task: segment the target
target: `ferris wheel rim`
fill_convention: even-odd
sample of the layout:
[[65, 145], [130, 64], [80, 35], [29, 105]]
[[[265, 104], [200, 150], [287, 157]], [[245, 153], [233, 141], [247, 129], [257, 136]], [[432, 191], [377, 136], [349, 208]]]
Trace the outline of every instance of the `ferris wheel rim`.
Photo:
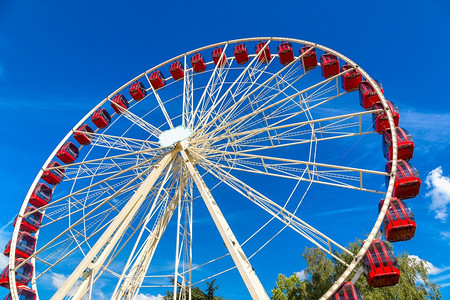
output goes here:
[[[347, 57], [332, 49], [318, 44], [298, 39], [275, 37], [257, 37], [253, 38], [247, 38], [231, 40], [213, 44], [193, 50], [177, 56], [153, 67], [142, 73], [123, 85], [101, 101], [78, 122], [66, 135], [51, 153], [38, 173], [30, 187], [19, 212], [19, 216], [17, 220], [20, 222], [25, 211], [30, 196], [35, 186], [39, 180], [44, 170], [54, 157], [59, 148], [68, 140], [76, 129], [85, 121], [99, 108], [127, 86], [143, 77], [147, 77], [148, 74], [163, 66], [186, 57], [194, 53], [221, 46], [228, 44], [232, 44], [263, 40], [268, 41], [290, 42], [298, 44], [309, 45], [321, 50], [331, 53], [360, 71], [363, 76], [372, 85], [379, 97], [388, 117], [390, 127], [392, 134], [393, 151], [392, 168], [391, 174], [395, 173], [397, 168], [397, 140], [394, 122], [385, 97], [369, 74]], [[386, 193], [385, 200], [377, 219], [366, 241], [357, 255], [358, 259], [352, 262], [352, 268], [349, 267], [325, 294], [323, 299], [327, 298], [333, 294], [339, 288], [343, 282], [359, 263], [378, 232], [387, 210], [392, 194], [394, 182], [394, 177], [391, 175]], [[16, 245], [19, 230], [19, 226], [14, 229], [12, 240], [11, 255], [9, 259], [9, 264], [14, 263], [15, 257], [14, 249]], [[15, 281], [13, 275], [11, 285]], [[32, 287], [36, 287], [34, 281]], [[35, 289], [36, 293], [39, 289]]]

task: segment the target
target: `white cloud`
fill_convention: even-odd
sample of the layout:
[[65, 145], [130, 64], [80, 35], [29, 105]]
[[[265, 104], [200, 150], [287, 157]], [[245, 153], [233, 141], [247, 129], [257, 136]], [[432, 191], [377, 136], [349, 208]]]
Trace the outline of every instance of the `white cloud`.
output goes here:
[[[429, 142], [438, 142], [439, 145], [448, 144], [448, 140], [446, 139], [450, 134], [450, 130], [447, 129], [450, 128], [450, 114], [446, 113], [436, 113], [418, 112], [409, 110], [411, 111], [402, 111], [401, 116], [402, 120], [401, 121], [403, 127], [414, 132], [414, 136]], [[436, 124], [440, 124], [440, 128], [443, 130], [436, 130]], [[432, 146], [436, 148], [436, 144]]]
[[[2, 252], [3, 250], [7, 244], [11, 239], [12, 235], [12, 228], [14, 228], [10, 225], [12, 224], [14, 219], [10, 221], [5, 225], [1, 227], [0, 228], [0, 248]], [[8, 264], [8, 257], [7, 257], [0, 253], [0, 273]]]
[[307, 279], [307, 277], [304, 269], [300, 271], [295, 273], [297, 277], [300, 277], [298, 278], [302, 281]]
[[141, 294], [141, 293], [136, 296], [135, 300], [162, 300], [163, 298], [164, 297], [160, 294], [159, 294], [156, 296], [151, 295], [147, 294]]
[[441, 165], [428, 174], [425, 181], [428, 191], [425, 196], [431, 198], [432, 202], [429, 207], [429, 209], [435, 212], [435, 218], [440, 220], [445, 223], [448, 215], [447, 211], [447, 207], [450, 202], [450, 178], [443, 175], [443, 171]]
[[437, 275], [450, 269], [450, 267], [445, 267], [441, 268], [434, 266], [431, 262], [424, 260], [419, 257], [415, 255], [409, 255], [409, 257], [418, 261], [422, 260], [424, 262], [425, 266], [428, 270], [429, 275]]
[[0, 254], [0, 272], [4, 270], [4, 268], [8, 265], [9, 259], [9, 258], [5, 256]]
[[441, 238], [445, 240], [450, 239], [450, 232], [440, 232], [441, 236]]
[[67, 278], [67, 276], [63, 274], [56, 273], [52, 273], [51, 276], [52, 285], [56, 288], [58, 289], [63, 285]]
[[100, 290], [95, 288], [94, 289], [94, 297], [92, 298], [96, 298], [98, 300], [103, 300], [107, 299], [106, 295]]

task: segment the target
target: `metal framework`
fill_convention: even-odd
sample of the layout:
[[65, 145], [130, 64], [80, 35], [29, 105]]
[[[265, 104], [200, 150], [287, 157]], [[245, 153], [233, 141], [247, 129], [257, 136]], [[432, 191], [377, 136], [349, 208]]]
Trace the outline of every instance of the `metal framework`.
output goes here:
[[[329, 299], [357, 266], [378, 232], [390, 201], [397, 164], [397, 143], [394, 122], [385, 98], [370, 76], [350, 59], [329, 48], [303, 40], [265, 37], [228, 41], [190, 51], [156, 66], [137, 76], [109, 95], [76, 124], [50, 155], [32, 184], [19, 213], [17, 223], [33, 212], [25, 213], [29, 197], [58, 150], [99, 107], [108, 107], [112, 97], [138, 80], [144, 80], [148, 86], [146, 99], [130, 102], [130, 108], [113, 115], [113, 121], [107, 128], [94, 130], [91, 145], [79, 147], [84, 156], [74, 163], [66, 166], [63, 182], [54, 187], [55, 192], [51, 203], [36, 209], [45, 215], [37, 235], [39, 243], [35, 252], [29, 259], [36, 267], [31, 287], [42, 294], [39, 283], [53, 273], [63, 274], [65, 281], [52, 295], [50, 299], [92, 299], [105, 281], [114, 282], [115, 289], [107, 292], [110, 299], [134, 299], [141, 291], [153, 288], [170, 288], [174, 299], [191, 299], [193, 286], [236, 269], [252, 299], [270, 299], [249, 260], [276, 241], [278, 235], [286, 229], [316, 246], [345, 265], [346, 270], [321, 299]], [[343, 157], [363, 138], [372, 134], [370, 115], [381, 110], [361, 111], [357, 105], [340, 104], [357, 97], [340, 89], [339, 78], [349, 70], [325, 79], [319, 76], [320, 68], [306, 72], [302, 66], [303, 53], [286, 66], [279, 64], [275, 53], [267, 63], [261, 62], [258, 55], [250, 52], [250, 60], [244, 65], [238, 65], [231, 51], [239, 42], [253, 44], [261, 40], [268, 41], [261, 52], [279, 42], [289, 42], [296, 46], [308, 45], [319, 51], [331, 53], [360, 72], [373, 87], [380, 98], [389, 120], [393, 142], [393, 162], [391, 174], [370, 169], [370, 164], [359, 167], [339, 159], [325, 161], [324, 149], [331, 149]], [[299, 216], [302, 203], [308, 199], [307, 192], [316, 186], [337, 190], [344, 189], [385, 195], [384, 204], [363, 246], [356, 256], [317, 226]], [[212, 258], [199, 258], [196, 264], [193, 259], [198, 233], [194, 237], [195, 213], [200, 197], [226, 248], [226, 254], [214, 253]], [[225, 189], [260, 212], [265, 212], [269, 219], [253, 229], [246, 238], [234, 228], [237, 235], [233, 234], [221, 191]], [[169, 77], [164, 88], [155, 91], [148, 77], [154, 70], [166, 68], [176, 60], [184, 63], [184, 79], [176, 81]], [[167, 230], [176, 233], [173, 267], [169, 273], [151, 272], [164, 241], [169, 240]], [[217, 65], [206, 60], [207, 70], [197, 74], [189, 65], [190, 55], [217, 47], [224, 50], [219, 60], [227, 63]], [[19, 231], [16, 225], [12, 238], [9, 273], [12, 299], [19, 299], [15, 285], [15, 273], [24, 263], [15, 266], [15, 252]], [[193, 132], [183, 137], [174, 137], [171, 146], [161, 147], [158, 140], [162, 132], [187, 129]], [[196, 275], [199, 269], [204, 270], [227, 257], [231, 257], [232, 267], [215, 267], [206, 275]], [[345, 251], [355, 257], [351, 263], [346, 263], [333, 254], [334, 250]], [[391, 176], [386, 191], [378, 190], [383, 176]], [[263, 233], [267, 227], [282, 226], [276, 233]], [[246, 247], [254, 241], [258, 247]], [[166, 282], [169, 275], [173, 283]], [[79, 261], [73, 268], [73, 260]]]

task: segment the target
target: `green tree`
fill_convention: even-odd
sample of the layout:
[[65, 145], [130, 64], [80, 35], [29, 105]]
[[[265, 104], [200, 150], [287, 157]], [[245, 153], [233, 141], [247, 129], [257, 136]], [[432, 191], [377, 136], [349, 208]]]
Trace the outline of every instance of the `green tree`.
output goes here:
[[[216, 279], [214, 279], [214, 280], [210, 282], [206, 282], [206, 287], [205, 291], [203, 291], [198, 287], [195, 286], [191, 288], [191, 296], [192, 300], [221, 300], [224, 298], [214, 295], [216, 290], [220, 288], [215, 283]], [[173, 293], [172, 291], [168, 291], [164, 297], [163, 295], [163, 300], [173, 300]], [[185, 299], [188, 299], [188, 291], [184, 291], [185, 295]], [[178, 288], [177, 295], [181, 294], [180, 288]], [[172, 285], [174, 281], [174, 279], [173, 278], [174, 277], [170, 278]]]
[[295, 300], [306, 299], [306, 281], [301, 281], [299, 277], [294, 273], [292, 276], [288, 277], [282, 274], [278, 274], [278, 279], [276, 284], [276, 288], [272, 290], [272, 299], [281, 300]]
[[[316, 248], [306, 248], [302, 255], [305, 259], [307, 264], [305, 271], [306, 279], [303, 281], [295, 274], [289, 277], [279, 274], [275, 287], [272, 291], [272, 300], [298, 300], [302, 299], [309, 300], [317, 299], [326, 292], [331, 285], [346, 268], [336, 260], [327, 258], [323, 252]], [[425, 262], [409, 256], [406, 252], [397, 257], [398, 262], [401, 273], [399, 284], [395, 286], [382, 288], [372, 288], [368, 285], [365, 277], [361, 276], [356, 284], [365, 300], [389, 300], [393, 299], [406, 300], [426, 299], [437, 300], [442, 299], [438, 286], [430, 281], [427, 268]], [[349, 263], [352, 261], [353, 257], [347, 253], [334, 252], [337, 256]], [[352, 252], [356, 254], [360, 248], [359, 243], [350, 243], [347, 248]]]
[[215, 285], [216, 278], [211, 282], [206, 282], [207, 287], [205, 291], [206, 293], [206, 299], [208, 300], [212, 300], [217, 299], [217, 296], [214, 295], [215, 291], [215, 290], [219, 289], [219, 286]]

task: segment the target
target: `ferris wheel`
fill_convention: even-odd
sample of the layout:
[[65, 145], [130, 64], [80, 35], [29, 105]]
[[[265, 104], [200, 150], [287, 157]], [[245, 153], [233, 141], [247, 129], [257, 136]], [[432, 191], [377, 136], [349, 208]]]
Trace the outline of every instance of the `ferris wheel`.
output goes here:
[[[421, 182], [409, 161], [412, 157], [413, 142], [407, 131], [398, 127], [399, 114], [395, 105], [384, 98], [382, 86], [349, 58], [329, 48], [303, 40], [265, 37], [228, 41], [193, 50], [157, 65], [129, 81], [105, 98], [79, 121], [49, 156], [29, 189], [15, 223], [13, 236], [5, 252], [9, 257], [9, 265], [0, 277], [0, 284], [11, 289], [10, 299], [91, 299], [100, 293], [111, 299], [135, 299], [139, 294], [154, 295], [172, 291], [174, 299], [190, 299], [192, 288], [217, 277], [222, 287], [228, 283], [254, 299], [267, 299], [276, 277], [266, 277], [267, 269], [279, 274], [281, 268], [274, 251], [295, 247], [297, 258], [305, 246], [315, 246], [344, 265], [346, 270], [322, 297], [330, 298], [350, 280], [353, 271], [370, 269], [370, 259], [365, 256], [368, 249], [383, 249], [376, 255], [389, 254], [379, 240], [379, 230], [388, 212], [403, 213], [410, 222], [406, 229], [389, 232], [391, 240], [406, 240], [414, 235], [415, 224], [411, 212], [400, 200], [416, 196]], [[317, 217], [335, 202], [345, 209], [372, 197], [381, 201], [378, 215], [366, 216], [368, 227], [360, 231], [350, 219]], [[369, 144], [380, 139], [381, 134], [388, 164], [383, 172], [374, 161], [386, 162], [376, 151], [368, 158]], [[365, 240], [358, 254], [353, 254], [344, 245], [356, 238]], [[350, 264], [335, 255], [335, 250], [346, 252], [354, 258]], [[351, 236], [335, 235], [338, 230], [346, 232]], [[61, 283], [52, 287], [56, 277]]]

